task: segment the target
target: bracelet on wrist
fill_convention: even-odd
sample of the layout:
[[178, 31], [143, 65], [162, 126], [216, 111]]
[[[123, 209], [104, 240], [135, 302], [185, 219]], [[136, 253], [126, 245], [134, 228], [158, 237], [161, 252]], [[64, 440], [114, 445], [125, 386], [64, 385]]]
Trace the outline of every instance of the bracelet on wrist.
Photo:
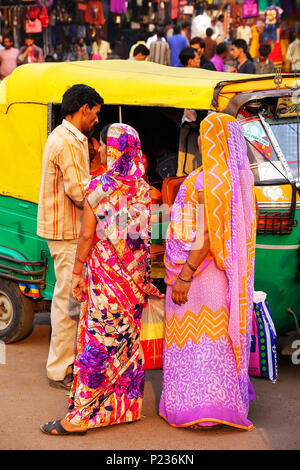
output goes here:
[[81, 273], [72, 272], [72, 275], [80, 276], [83, 274]]
[[188, 283], [192, 282], [192, 278], [191, 280], [187, 280], [180, 277], [180, 275], [178, 275], [178, 279], [183, 282]]
[[85, 261], [81, 260], [78, 256], [75, 256], [75, 260], [79, 261], [80, 263], [85, 264]]
[[186, 259], [186, 263], [190, 269], [194, 272], [199, 268], [197, 267], [196, 267], [193, 265], [187, 260]]

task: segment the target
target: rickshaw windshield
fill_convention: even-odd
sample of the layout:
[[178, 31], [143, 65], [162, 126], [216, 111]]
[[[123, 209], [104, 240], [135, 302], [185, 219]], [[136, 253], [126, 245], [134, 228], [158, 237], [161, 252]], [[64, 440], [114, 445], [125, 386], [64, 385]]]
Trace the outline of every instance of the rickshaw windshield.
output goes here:
[[270, 119], [267, 120], [278, 143], [288, 163], [291, 172], [295, 180], [298, 181], [300, 180], [300, 167], [299, 169], [300, 162], [299, 135], [300, 123], [298, 126], [297, 120], [292, 118], [293, 119], [282, 119], [278, 120]]
[[278, 180], [282, 180], [282, 182], [286, 182], [289, 178], [286, 170], [275, 151], [269, 136], [266, 132], [259, 117], [255, 116], [239, 121], [248, 147], [248, 154], [251, 167], [257, 182], [264, 182]]

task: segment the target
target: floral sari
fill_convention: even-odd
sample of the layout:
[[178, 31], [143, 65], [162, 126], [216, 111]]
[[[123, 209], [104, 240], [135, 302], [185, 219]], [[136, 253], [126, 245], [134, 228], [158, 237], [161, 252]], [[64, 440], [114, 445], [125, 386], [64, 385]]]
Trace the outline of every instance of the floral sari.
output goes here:
[[[248, 420], [249, 402], [256, 397], [248, 376], [253, 300], [254, 262], [256, 225], [253, 177], [249, 165], [245, 140], [236, 119], [224, 114], [214, 113], [202, 120], [200, 130], [203, 165], [188, 176], [180, 188], [173, 206], [167, 237], [165, 262], [167, 271], [166, 280], [167, 285], [163, 359], [163, 386], [159, 409], [160, 415], [173, 426], [211, 426], [220, 423], [248, 430], [254, 425]], [[210, 241], [210, 252], [194, 274], [188, 294], [188, 302], [180, 306], [172, 303], [172, 286], [188, 256], [202, 218], [197, 216], [198, 191], [204, 192], [204, 205]]]
[[86, 190], [86, 197], [97, 219], [97, 227], [93, 245], [88, 255], [85, 279], [88, 286], [88, 296], [82, 306], [78, 329], [77, 348], [74, 366], [74, 379], [70, 396], [67, 418], [72, 424], [80, 426], [85, 429], [138, 420], [140, 418], [144, 386], [144, 360], [140, 342], [141, 316], [147, 295], [162, 295], [150, 281], [150, 230], [149, 232], [151, 198], [149, 185], [143, 180], [144, 168], [140, 141], [135, 129], [123, 124], [112, 124], [109, 129], [107, 139], [107, 172], [91, 181]]

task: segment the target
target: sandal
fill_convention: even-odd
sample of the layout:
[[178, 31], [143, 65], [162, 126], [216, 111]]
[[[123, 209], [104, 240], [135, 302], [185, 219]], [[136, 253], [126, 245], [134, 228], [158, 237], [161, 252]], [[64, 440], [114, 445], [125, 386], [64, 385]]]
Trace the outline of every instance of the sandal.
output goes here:
[[[87, 430], [83, 431], [67, 431], [61, 424], [61, 420], [57, 420], [57, 421], [50, 422], [40, 425], [40, 427], [41, 431], [47, 434], [52, 435], [83, 435], [87, 433]], [[58, 434], [50, 432], [55, 429], [57, 433]]]
[[67, 375], [66, 376], [63, 380], [57, 381], [50, 379], [48, 379], [49, 385], [55, 388], [62, 388], [68, 390], [71, 388], [73, 380], [73, 374], [71, 373]]
[[223, 425], [221, 424], [219, 424], [207, 426], [198, 426], [196, 423], [195, 425], [191, 425], [187, 428], [192, 429], [201, 430], [205, 431], [206, 430], [212, 430], [217, 429]]

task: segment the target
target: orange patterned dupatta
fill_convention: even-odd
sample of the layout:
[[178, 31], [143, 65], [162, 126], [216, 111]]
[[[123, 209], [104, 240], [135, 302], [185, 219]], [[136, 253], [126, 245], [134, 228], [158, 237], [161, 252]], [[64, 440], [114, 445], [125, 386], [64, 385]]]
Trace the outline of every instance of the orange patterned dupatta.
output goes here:
[[253, 176], [248, 162], [246, 144], [239, 125], [234, 118], [228, 115], [214, 112], [203, 120], [200, 127], [201, 143], [203, 158], [204, 197], [210, 240], [210, 249], [219, 269], [225, 271], [228, 281], [228, 287], [227, 300], [230, 313], [228, 331], [236, 357], [238, 372], [240, 369], [244, 342], [242, 337], [246, 335], [253, 304], [254, 263], [255, 255], [256, 223], [254, 185]]

